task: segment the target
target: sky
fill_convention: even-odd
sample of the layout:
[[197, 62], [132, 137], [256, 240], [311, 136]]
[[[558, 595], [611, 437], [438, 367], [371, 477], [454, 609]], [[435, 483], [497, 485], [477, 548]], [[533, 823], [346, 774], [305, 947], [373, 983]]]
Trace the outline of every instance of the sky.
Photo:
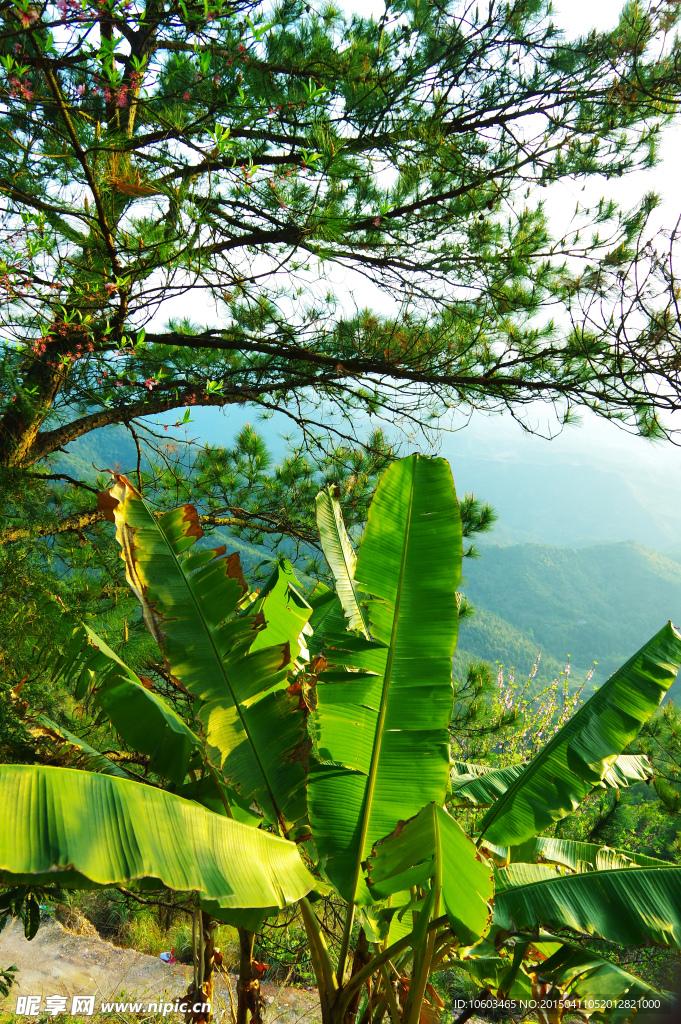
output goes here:
[[[635, 540], [662, 551], [681, 550], [681, 450], [668, 444], [656, 446], [586, 412], [579, 426], [569, 427], [551, 441], [528, 435], [509, 417], [477, 414], [454, 423], [455, 431], [441, 435], [439, 453], [450, 460], [459, 491], [472, 491], [492, 503], [501, 517], [492, 539], [498, 543], [535, 542], [578, 546], [611, 541]], [[634, 205], [647, 190], [659, 193], [663, 201], [651, 228], [673, 225], [681, 214], [681, 191], [678, 187], [678, 169], [681, 158], [681, 127], [671, 126], [662, 140], [660, 165], [616, 181], [592, 180], [584, 191], [582, 182], [558, 182], [544, 193], [547, 208], [557, 234], [564, 218], [574, 210], [577, 201], [590, 205], [604, 195], [626, 208]], [[555, 23], [570, 36], [615, 25], [622, 5], [618, 0], [568, 0], [554, 4]], [[226, 410], [192, 410], [195, 420], [190, 429], [191, 436], [226, 445], [245, 421], [258, 422], [253, 410]], [[286, 446], [280, 435], [291, 428], [279, 417], [261, 427], [279, 456]], [[553, 432], [555, 425], [546, 406], [538, 405], [531, 412], [532, 425], [540, 434]], [[343, 0], [344, 10], [380, 14], [384, 5], [376, 0]]]

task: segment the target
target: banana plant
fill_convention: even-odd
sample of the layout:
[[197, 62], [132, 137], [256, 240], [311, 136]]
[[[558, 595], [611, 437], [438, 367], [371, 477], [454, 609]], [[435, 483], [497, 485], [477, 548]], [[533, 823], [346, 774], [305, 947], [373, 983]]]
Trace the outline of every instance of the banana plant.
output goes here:
[[[533, 998], [548, 992], [586, 1014], [593, 997], [609, 1000], [611, 1009], [602, 1014], [617, 1024], [628, 1017], [637, 1000], [661, 994], [590, 949], [578, 945], [594, 938], [625, 946], [654, 944], [674, 948], [681, 947], [681, 868], [653, 857], [539, 834], [574, 810], [596, 787], [616, 787], [651, 778], [653, 772], [644, 756], [622, 754], [654, 711], [676, 676], [681, 658], [681, 637], [670, 622], [619, 670], [580, 709], [529, 763], [489, 772], [483, 766], [455, 763], [452, 775], [452, 802], [487, 809], [476, 836], [478, 848], [494, 862], [495, 892], [492, 926], [485, 942], [468, 951], [461, 964], [478, 981], [502, 995]], [[492, 939], [495, 956], [488, 955]]]
[[[444, 661], [456, 638], [456, 617], [449, 602], [455, 595], [460, 569], [447, 554], [455, 542], [444, 496], [448, 471], [435, 460], [412, 458], [391, 466], [380, 483], [357, 557], [348, 554], [337, 489], [327, 488], [317, 500], [319, 533], [329, 566], [337, 579], [336, 600], [346, 618], [344, 631], [332, 602], [324, 594], [324, 644], [320, 648], [327, 666], [317, 677], [317, 707], [310, 721], [315, 757], [308, 784], [310, 822], [323, 870], [347, 902], [345, 936], [354, 914], [361, 926], [350, 979], [343, 978], [345, 945], [342, 941], [336, 975], [319, 950], [319, 985], [330, 1021], [357, 1017], [367, 1023], [389, 1013], [394, 1024], [429, 1020], [438, 1014], [438, 997], [427, 980], [432, 973], [454, 963], [496, 995], [530, 999], [550, 991], [571, 999], [577, 1008], [600, 987], [624, 1003], [651, 994], [651, 987], [578, 943], [592, 937], [627, 944], [645, 941], [679, 947], [680, 869], [652, 858], [540, 836], [599, 787], [623, 787], [652, 777], [648, 759], [624, 752], [661, 701], [681, 665], [681, 636], [669, 623], [591, 698], [531, 762], [495, 771], [482, 766], [453, 763], [447, 795], [441, 768], [439, 723], [450, 719], [451, 703], [440, 720], [438, 699], [451, 680], [451, 661], [445, 670]], [[456, 843], [456, 805], [489, 807], [477, 834]], [[415, 497], [423, 488], [433, 522], [447, 523], [424, 539], [423, 507]], [[431, 686], [429, 713], [421, 715], [418, 685]], [[410, 576], [409, 550], [420, 550], [419, 573]], [[407, 740], [420, 731], [418, 760]], [[624, 1019], [616, 1005], [602, 1016]], [[370, 986], [359, 1005], [358, 986]]]
[[[202, 533], [194, 508], [185, 506], [156, 519], [129, 481], [119, 476], [100, 501], [115, 525], [128, 581], [140, 601], [147, 628], [159, 645], [168, 678], [191, 712], [183, 717], [86, 625], [76, 630], [54, 673], [73, 685], [74, 695], [104, 717], [127, 748], [145, 757], [149, 782], [43, 715], [34, 716], [32, 732], [50, 740], [67, 767], [0, 767], [0, 803], [8, 818], [0, 847], [0, 880], [11, 885], [167, 887], [196, 893], [198, 926], [204, 952], [195, 966], [194, 991], [198, 1002], [211, 1001], [213, 921], [220, 920], [242, 925], [261, 926], [265, 916], [295, 902], [317, 885], [291, 839], [295, 832], [307, 834], [304, 780], [305, 718], [296, 696], [288, 692], [289, 677], [306, 651], [302, 638], [312, 609], [297, 591], [290, 566], [278, 565], [260, 594], [249, 594], [238, 556], [226, 554], [224, 548], [188, 553]], [[45, 823], [37, 844], [30, 830], [35, 816]], [[240, 992], [240, 1017], [244, 1017], [248, 992]]]
[[[681, 664], [681, 636], [669, 624], [604, 685], [529, 763], [498, 771], [450, 762], [448, 728], [452, 713], [452, 657], [457, 641], [463, 533], [451, 471], [446, 461], [415, 455], [391, 464], [380, 480], [357, 551], [343, 525], [338, 488], [325, 488], [316, 501], [321, 543], [336, 582], [335, 592], [319, 584], [306, 599], [287, 564], [279, 564], [262, 592], [250, 594], [237, 557], [222, 549], [189, 551], [202, 534], [196, 511], [187, 505], [156, 518], [128, 480], [117, 476], [101, 503], [114, 523], [127, 578], [163, 658], [165, 676], [192, 710], [182, 717], [90, 629], [78, 632], [58, 669], [79, 697], [107, 717], [124, 743], [144, 753], [153, 786], [125, 776], [126, 769], [47, 719], [35, 724], [59, 743], [72, 768], [0, 768], [0, 783], [12, 799], [12, 843], [0, 843], [1, 879], [17, 885], [60, 875], [60, 885], [167, 885], [196, 892], [203, 912], [241, 927], [243, 961], [265, 915], [297, 900], [306, 930], [325, 1024], [432, 1024], [442, 1008], [432, 975], [449, 966], [461, 968], [490, 992], [527, 997], [551, 990], [579, 1002], [604, 985], [617, 999], [650, 993], [650, 987], [581, 945], [589, 938], [679, 946], [679, 868], [638, 855], [543, 835], [599, 786], [624, 786], [651, 774], [646, 760], [624, 752], [659, 704]], [[307, 893], [333, 892], [343, 907], [343, 926], [330, 946]], [[467, 836], [455, 816], [459, 805], [487, 808], [476, 832]], [[239, 1024], [244, 1024], [247, 1004], [258, 1021], [255, 989], [239, 1004]], [[164, 837], [156, 846], [145, 830], [153, 823]], [[45, 828], [31, 830], [37, 810]], [[621, 1020], [617, 1006], [604, 1016]], [[92, 826], [81, 816], [92, 806]]]

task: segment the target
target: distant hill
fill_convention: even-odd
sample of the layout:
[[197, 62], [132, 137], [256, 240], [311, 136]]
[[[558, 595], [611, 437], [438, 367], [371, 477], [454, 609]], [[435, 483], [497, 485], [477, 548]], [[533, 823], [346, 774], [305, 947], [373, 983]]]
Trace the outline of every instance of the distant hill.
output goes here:
[[[516, 652], [526, 660], [532, 647], [542, 650], [545, 656], [563, 662], [569, 653], [574, 664], [584, 669], [598, 661], [597, 679], [602, 682], [670, 619], [681, 625], [681, 563], [633, 541], [575, 549], [546, 545], [484, 546], [481, 558], [467, 569], [466, 595], [481, 610], [478, 623], [462, 623], [460, 646], [490, 660], [498, 646], [496, 658], [509, 664], [506, 652]], [[526, 662], [515, 665], [525, 671]], [[498, 644], [493, 632], [499, 629]], [[498, 617], [496, 621], [489, 617], [489, 612]]]
[[67, 445], [66, 449], [56, 456], [54, 462], [56, 471], [64, 472], [77, 478], [94, 482], [99, 472], [106, 472], [110, 470], [130, 471], [136, 464], [137, 456], [135, 445], [132, 437], [123, 425], [111, 425], [78, 438]]
[[482, 659], [494, 665], [497, 661], [503, 665], [506, 673], [513, 667], [516, 671], [516, 680], [521, 684], [530, 673], [538, 652], [542, 654], [536, 678], [537, 684], [545, 685], [558, 675], [566, 662], [559, 662], [546, 648], [542, 649], [534, 638], [485, 608], [476, 607], [474, 616], [461, 620], [457, 647], [454, 658], [454, 675], [458, 680], [465, 677], [467, 667], [470, 662]]
[[[536, 682], [545, 684], [561, 670], [570, 653], [576, 679], [598, 661], [594, 682], [602, 682], [669, 619], [681, 625], [681, 547], [664, 555], [634, 541], [601, 543], [586, 547], [568, 547], [526, 542], [540, 521], [544, 530], [558, 538], [569, 515], [567, 507], [561, 520], [531, 489], [529, 482], [499, 459], [486, 466], [490, 484], [513, 478], [516, 492], [526, 483], [534, 518], [525, 519], [530, 531], [527, 535], [506, 515], [490, 538], [502, 544], [482, 541], [480, 560], [467, 563], [465, 592], [479, 612], [461, 625], [454, 670], [461, 675], [468, 661], [478, 658], [515, 667], [517, 679], [530, 671], [538, 650], [543, 654]], [[137, 460], [133, 440], [123, 427], [111, 427], [68, 444], [68, 454], [59, 456], [59, 469], [93, 479], [97, 469], [132, 468]], [[245, 567], [250, 573], [265, 553], [220, 531], [205, 543], [226, 542], [230, 550], [240, 549]], [[668, 537], [679, 536], [668, 502], [661, 502]], [[468, 486], [466, 470], [482, 464], [458, 455], [456, 470]], [[603, 527], [616, 533], [611, 515], [599, 518]], [[631, 514], [653, 526], [640, 509], [627, 506]], [[493, 488], [479, 492], [497, 503]], [[582, 535], [587, 533], [585, 522], [573, 528]], [[536, 470], [545, 484], [547, 467]], [[681, 679], [673, 687], [681, 699]], [[664, 539], [658, 530], [655, 541]], [[621, 522], [617, 529], [629, 527]], [[571, 494], [570, 486], [562, 493]]]

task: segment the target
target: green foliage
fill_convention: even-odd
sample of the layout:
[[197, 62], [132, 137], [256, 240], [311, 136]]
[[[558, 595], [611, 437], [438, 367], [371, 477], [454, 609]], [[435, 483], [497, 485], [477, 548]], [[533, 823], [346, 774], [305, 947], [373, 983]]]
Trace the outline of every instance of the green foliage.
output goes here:
[[18, 970], [15, 964], [6, 968], [0, 970], [0, 994], [6, 999], [9, 995], [10, 989], [16, 980], [15, 975]]
[[507, 844], [521, 843], [571, 813], [602, 779], [617, 755], [622, 754], [660, 704], [665, 692], [671, 685], [681, 664], [681, 636], [669, 623], [602, 686], [549, 741], [533, 758], [527, 768], [494, 803], [481, 823], [482, 834], [492, 843]]
[[[464, 683], [452, 690], [452, 661], [461, 610], [457, 592], [464, 534], [449, 465], [415, 455], [388, 465], [379, 482], [357, 552], [342, 520], [337, 490], [326, 488], [320, 500], [321, 544], [340, 583], [337, 595], [319, 582], [305, 599], [288, 563], [281, 560], [260, 592], [250, 592], [236, 555], [196, 545], [203, 535], [197, 509], [185, 504], [157, 518], [128, 480], [118, 475], [102, 501], [114, 521], [126, 577], [162, 656], [153, 679], [138, 675], [90, 629], [78, 634], [59, 667], [88, 714], [97, 707], [118, 735], [119, 748], [103, 751], [41, 715], [27, 720], [73, 769], [7, 764], [0, 773], [6, 821], [0, 831], [4, 883], [112, 887], [144, 906], [167, 903], [141, 893], [155, 887], [197, 893], [204, 913], [239, 928], [241, 988], [249, 982], [254, 930], [262, 931], [257, 950], [278, 952], [277, 971], [290, 970], [304, 930], [324, 1024], [389, 1012], [395, 1024], [419, 1024], [423, 1013], [436, 1013], [440, 998], [429, 980], [433, 971], [463, 972], [505, 994], [530, 996], [540, 982], [573, 999], [587, 999], [605, 985], [614, 996], [645, 997], [672, 961], [645, 962], [646, 978], [628, 972], [627, 949], [649, 938], [668, 949], [679, 949], [679, 869], [667, 860], [604, 845], [599, 835], [565, 835], [601, 799], [623, 802], [653, 771], [644, 753], [631, 750], [643, 725], [651, 720], [681, 661], [681, 639], [669, 624], [587, 701], [569, 688], [569, 669], [532, 699], [530, 691], [500, 670], [495, 680], [485, 664], [472, 665]], [[22, 914], [32, 930], [37, 896], [23, 887], [8, 896], [7, 913]], [[489, 764], [457, 762], [449, 780], [450, 753], [477, 747]], [[651, 724], [647, 737], [661, 736], [673, 755], [673, 714], [662, 712], [663, 731]], [[41, 843], [28, 837], [32, 810], [45, 822]], [[136, 749], [145, 775], [120, 757], [122, 744]], [[157, 677], [181, 694], [174, 705], [158, 692]], [[154, 753], [148, 754], [139, 724], [147, 720]], [[601, 815], [591, 832], [608, 827], [609, 815]], [[615, 1007], [604, 1018], [618, 1024], [623, 1014]], [[321, 632], [311, 656], [306, 640]], [[95, 827], [82, 829], [86, 807]], [[298, 848], [272, 833], [298, 838]], [[205, 962], [212, 964], [214, 928]], [[616, 943], [617, 955], [598, 944]], [[345, 970], [353, 946], [353, 971]]]
[[545, 684], [558, 672], [555, 660], [569, 655], [582, 672], [598, 662], [596, 677], [600, 684], [628, 658], [666, 620], [681, 621], [681, 566], [673, 559], [635, 543], [620, 543], [573, 549], [538, 545], [517, 545], [502, 547], [485, 544], [483, 556], [470, 573], [465, 592], [482, 613], [462, 626], [460, 647], [491, 662], [502, 661], [507, 670], [514, 665], [519, 676], [530, 669], [538, 649], [550, 667], [545, 672], [540, 661], [539, 676]]
[[673, 816], [681, 809], [681, 716], [678, 707], [672, 702], [668, 702], [654, 718], [650, 720], [642, 731], [639, 746], [649, 757], [655, 769], [655, 789], [667, 812]]
[[[55, 883], [74, 888], [132, 883], [145, 878], [157, 879], [174, 890], [197, 890], [205, 900], [222, 907], [279, 907], [300, 898], [314, 883], [291, 843], [208, 811], [193, 802], [151, 786], [106, 775], [52, 767], [5, 765], [0, 771], [2, 834], [0, 841], [0, 876], [5, 883], [49, 885]], [[41, 843], [30, 842], [31, 823], [35, 815], [46, 824]], [[178, 850], [177, 835], [185, 835], [182, 850]], [[83, 821], [90, 822], [84, 832]]]
[[[437, 7], [405, 0], [376, 19], [286, 1], [263, 9], [246, 0], [234, 4], [170, 9], [139, 3], [110, 8], [8, 7], [2, 11], [0, 90], [3, 106], [0, 152], [2, 323], [0, 457], [7, 496], [4, 543], [67, 530], [87, 536], [97, 518], [82, 466], [66, 481], [52, 459], [71, 441], [119, 425], [132, 443], [124, 470], [143, 469], [150, 417], [171, 413], [158, 427], [153, 465], [169, 496], [188, 479], [166, 477], [163, 448], [198, 406], [250, 405], [261, 414], [288, 417], [303, 450], [318, 460], [337, 443], [352, 449], [373, 417], [428, 429], [453, 407], [511, 410], [545, 397], [564, 421], [581, 404], [652, 436], [665, 431], [659, 414], [673, 402], [679, 374], [663, 338], [633, 335], [626, 361], [605, 326], [579, 316], [580, 305], [617, 295], [655, 199], [647, 196], [628, 214], [608, 202], [575, 214], [574, 228], [553, 240], [535, 188], [589, 174], [612, 179], [654, 162], [657, 138], [678, 105], [676, 13], [665, 3], [643, 16], [630, 4], [616, 29], [569, 42], [554, 29], [548, 0], [493, 6], [487, 19], [459, 0]], [[167, 299], [216, 312], [208, 323], [179, 316], [156, 330], [157, 310]], [[349, 301], [362, 278], [391, 301], [381, 314]], [[348, 286], [332, 292], [333, 267], [341, 271]], [[54, 504], [75, 509], [67, 526]], [[362, 444], [370, 459], [383, 454], [369, 442]], [[73, 493], [54, 495], [59, 480]]]

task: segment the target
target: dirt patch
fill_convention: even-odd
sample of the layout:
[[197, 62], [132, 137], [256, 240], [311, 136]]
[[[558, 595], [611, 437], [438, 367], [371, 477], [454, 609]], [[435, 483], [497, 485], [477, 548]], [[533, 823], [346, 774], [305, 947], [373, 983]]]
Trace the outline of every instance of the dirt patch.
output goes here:
[[[0, 1019], [15, 1010], [18, 995], [40, 995], [43, 1007], [48, 996], [68, 997], [67, 1013], [74, 995], [94, 995], [96, 1011], [105, 1002], [121, 1002], [166, 1003], [182, 997], [187, 990], [192, 976], [192, 967], [178, 964], [169, 965], [157, 958], [129, 949], [120, 948], [100, 938], [98, 934], [76, 934], [66, 929], [56, 920], [50, 918], [44, 922], [32, 942], [26, 941], [20, 921], [11, 921], [0, 935], [0, 966], [16, 965], [19, 970], [8, 1000], [0, 1000]], [[262, 989], [268, 1004], [266, 1018], [271, 1024], [315, 1024], [320, 1018], [318, 1000], [314, 992], [262, 983]], [[229, 1020], [229, 991], [226, 979], [218, 975], [216, 982], [216, 1020]], [[236, 979], [231, 976], [231, 987], [236, 993]]]

